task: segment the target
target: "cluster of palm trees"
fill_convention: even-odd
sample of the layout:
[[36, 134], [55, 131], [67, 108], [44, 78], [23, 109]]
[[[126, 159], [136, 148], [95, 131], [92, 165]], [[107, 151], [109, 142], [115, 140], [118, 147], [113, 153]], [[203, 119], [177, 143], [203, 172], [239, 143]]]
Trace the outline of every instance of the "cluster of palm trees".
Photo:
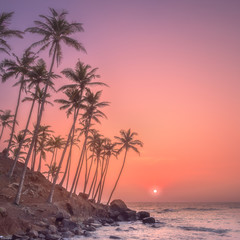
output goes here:
[[[47, 201], [52, 204], [55, 187], [57, 183], [69, 190], [69, 197], [77, 193], [81, 183], [83, 193], [97, 202], [101, 202], [111, 156], [116, 156], [123, 150], [125, 151], [123, 164], [108, 201], [109, 203], [116, 188], [124, 167], [128, 151], [131, 149], [139, 153], [137, 147], [142, 146], [142, 142], [134, 139], [137, 134], [130, 129], [126, 131], [120, 130], [120, 137], [114, 137], [118, 142], [113, 142], [99, 133], [94, 127], [99, 123], [101, 118], [107, 118], [102, 109], [110, 104], [109, 102], [101, 101], [102, 91], [92, 92], [91, 86], [108, 86], [99, 80], [100, 76], [96, 73], [98, 69], [78, 60], [74, 69], [68, 68], [61, 71], [61, 75], [68, 79], [68, 83], [57, 90], [64, 94], [64, 98], [54, 100], [61, 110], [65, 110], [67, 117], [71, 118], [72, 123], [66, 137], [56, 136], [50, 126], [42, 124], [42, 118], [46, 104], [52, 104], [50, 97], [49, 89], [56, 91], [54, 87], [54, 80], [61, 77], [53, 72], [54, 67], [58, 66], [62, 58], [62, 43], [77, 50], [85, 52], [84, 46], [70, 35], [83, 31], [82, 23], [70, 22], [66, 19], [68, 13], [64, 11], [57, 11], [50, 8], [50, 16], [39, 15], [40, 20], [34, 21], [35, 26], [26, 29], [25, 31], [40, 36], [40, 40], [34, 43], [19, 57], [11, 52], [11, 48], [7, 41], [8, 37], [17, 37], [22, 38], [24, 33], [20, 31], [10, 29], [9, 26], [13, 13], [1, 13], [0, 18], [0, 52], [7, 54], [12, 58], [3, 59], [0, 65], [2, 83], [13, 77], [18, 81], [13, 85], [18, 87], [18, 95], [15, 113], [11, 114], [10, 110], [0, 111], [0, 122], [1, 126], [0, 141], [7, 126], [10, 130], [10, 136], [7, 140], [7, 147], [3, 152], [13, 158], [13, 164], [8, 174], [11, 179], [18, 161], [24, 161], [24, 166], [17, 194], [14, 202], [19, 205], [26, 172], [28, 167], [33, 171], [42, 172], [53, 184]], [[21, 102], [30, 102], [30, 109], [24, 129], [16, 133], [16, 127], [18, 123], [18, 113]], [[44, 60], [39, 58], [38, 54], [48, 48], [51, 61], [49, 68]], [[78, 159], [74, 158], [73, 152], [79, 149]], [[30, 123], [34, 123], [33, 131]], [[43, 172], [43, 166], [48, 170]], [[62, 154], [57, 154], [60, 149]], [[85, 180], [80, 182], [80, 177]], [[32, 51], [37, 48], [37, 52]], [[71, 169], [74, 164], [75, 169]]]

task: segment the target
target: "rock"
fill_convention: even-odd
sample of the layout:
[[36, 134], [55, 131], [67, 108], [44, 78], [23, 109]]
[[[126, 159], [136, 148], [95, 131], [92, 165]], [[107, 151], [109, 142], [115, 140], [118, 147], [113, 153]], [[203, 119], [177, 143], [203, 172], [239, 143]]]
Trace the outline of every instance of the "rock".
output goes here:
[[126, 221], [128, 219], [126, 218], [121, 214], [119, 215], [118, 215], [116, 220], [119, 221]]
[[44, 237], [46, 236], [40, 233], [39, 235], [38, 233], [38, 238], [42, 239], [46, 238]]
[[89, 232], [84, 230], [82, 234], [82, 235], [86, 237], [90, 237], [91, 236], [91, 232], [90, 234]]
[[83, 222], [83, 224], [87, 225], [91, 224], [95, 222], [95, 219], [93, 218], [87, 218], [89, 219], [85, 219]]
[[52, 225], [48, 225], [50, 226], [48, 227], [51, 233], [57, 233], [58, 230], [56, 226]]
[[155, 219], [152, 217], [145, 217], [147, 218], [143, 218], [142, 221], [145, 225], [146, 223], [149, 224], [155, 223]]
[[114, 229], [117, 231], [124, 231], [122, 229], [118, 227], [119, 228]]
[[46, 240], [57, 240], [61, 239], [61, 236], [57, 234], [48, 234], [45, 236]]
[[76, 235], [82, 235], [83, 232], [82, 231], [80, 228], [75, 228], [71, 231]]
[[150, 213], [146, 211], [139, 211], [138, 213], [137, 211], [136, 217], [137, 215], [137, 219], [142, 220], [143, 218], [150, 217]]
[[109, 238], [112, 239], [122, 239], [120, 237], [111, 235]]
[[118, 211], [126, 211], [128, 209], [127, 206], [122, 200], [118, 199], [117, 200], [113, 200], [110, 204], [110, 206], [111, 210]]
[[83, 229], [83, 230], [90, 231], [96, 231], [96, 228], [94, 226], [90, 225], [85, 225]]
[[[110, 225], [112, 226], [120, 226], [119, 223], [115, 222]], [[104, 226], [105, 226], [105, 225], [104, 224]]]
[[68, 232], [64, 232], [62, 235], [63, 238], [70, 238], [74, 236], [74, 235], [75, 234], [70, 231], [66, 231]]
[[32, 231], [31, 229], [28, 233], [28, 236], [33, 238], [37, 238], [39, 234], [38, 233], [37, 231], [32, 229]]
[[59, 211], [56, 215], [56, 222], [60, 222], [64, 219], [70, 219], [71, 217], [71, 215], [69, 213], [62, 209], [62, 210]]
[[66, 203], [66, 205], [67, 209], [70, 214], [70, 215], [74, 215], [73, 208], [71, 204], [70, 203]]
[[132, 230], [137, 230], [137, 229], [133, 227], [130, 227], [127, 229]]
[[130, 210], [130, 209], [126, 211], [125, 210], [125, 215], [128, 221], [136, 221], [137, 217], [136, 216], [136, 211]]
[[102, 224], [98, 223], [93, 223], [90, 225], [96, 228], [102, 227]]
[[72, 221], [67, 219], [63, 219], [62, 221], [62, 225], [63, 227], [68, 229], [71, 230], [79, 226], [78, 225], [78, 224]]
[[77, 196], [79, 196], [86, 200], [88, 199], [89, 195], [85, 193], [79, 193], [79, 195]]
[[7, 209], [3, 207], [0, 207], [0, 216], [5, 217], [7, 217], [8, 213], [7, 214]]
[[25, 236], [23, 235], [17, 234], [13, 234], [11, 239], [13, 240], [18, 239], [20, 239]]

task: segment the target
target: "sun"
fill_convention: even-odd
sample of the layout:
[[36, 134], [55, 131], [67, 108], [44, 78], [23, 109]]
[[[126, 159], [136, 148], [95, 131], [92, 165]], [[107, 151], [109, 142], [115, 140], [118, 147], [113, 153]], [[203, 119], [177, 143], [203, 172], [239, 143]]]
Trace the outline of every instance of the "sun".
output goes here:
[[154, 189], [153, 192], [155, 194], [157, 194], [158, 193], [157, 189]]

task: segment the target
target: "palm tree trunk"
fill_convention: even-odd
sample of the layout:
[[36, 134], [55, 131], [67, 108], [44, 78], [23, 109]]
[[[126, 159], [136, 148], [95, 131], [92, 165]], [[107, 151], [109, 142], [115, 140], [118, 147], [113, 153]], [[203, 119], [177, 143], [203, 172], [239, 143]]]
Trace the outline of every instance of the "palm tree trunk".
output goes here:
[[93, 161], [93, 157], [92, 155], [90, 166], [88, 170], [86, 181], [85, 181], [83, 193], [85, 193], [87, 188], [88, 183], [90, 174], [91, 172]]
[[42, 155], [40, 151], [39, 163], [38, 167], [37, 172], [41, 172], [41, 163]]
[[0, 140], [1, 140], [4, 130], [4, 128], [6, 127], [2, 126], [1, 135], [0, 136]]
[[68, 189], [69, 179], [70, 173], [71, 159], [70, 157], [70, 159], [69, 166], [67, 176], [66, 189], [67, 191]]
[[71, 197], [78, 177], [78, 173], [80, 168], [81, 161], [84, 155], [84, 153], [86, 146], [88, 135], [89, 128], [90, 126], [91, 120], [89, 120], [88, 126], [86, 131], [85, 138], [83, 145], [81, 154], [79, 160], [76, 172], [74, 178], [70, 192], [69, 198], [70, 197]]
[[74, 189], [74, 194], [76, 194], [76, 191], [77, 187], [81, 172], [84, 161], [84, 157], [86, 152], [86, 146], [85, 148], [81, 162], [81, 165], [79, 170], [78, 175]]
[[[24, 130], [23, 139], [19, 146], [19, 148], [17, 153], [12, 167], [9, 173], [9, 178], [11, 178], [13, 174], [14, 170], [16, 166], [17, 160], [18, 162], [19, 157], [23, 142], [26, 136], [28, 129], [28, 128], [32, 114], [33, 109], [35, 104], [35, 98], [32, 103], [32, 104], [29, 114], [27, 122]], [[35, 92], [36, 94], [36, 91]]]
[[86, 143], [86, 138], [87, 140], [86, 136], [84, 142], [82, 149], [81, 154], [79, 159], [77, 168], [74, 178], [70, 192], [69, 197], [71, 198], [74, 191], [75, 193], [76, 189], [77, 182], [79, 178], [82, 167], [82, 164], [84, 155], [84, 151]]
[[56, 53], [56, 47], [54, 50], [52, 61], [49, 72], [48, 76], [48, 80], [46, 84], [44, 94], [39, 117], [37, 120], [37, 123], [36, 128], [34, 132], [33, 138], [31, 143], [29, 149], [25, 162], [25, 163], [22, 174], [18, 190], [15, 200], [15, 204], [19, 205], [24, 182], [28, 164], [33, 148], [34, 144], [36, 140], [40, 124], [44, 107], [44, 105], [48, 88], [50, 82], [50, 78], [52, 71], [55, 59]]
[[95, 171], [94, 176], [92, 180], [92, 181], [88, 194], [90, 197], [93, 188], [93, 184], [94, 185], [97, 174], [98, 168], [98, 158], [97, 161], [96, 159], [97, 163]]
[[[51, 168], [53, 163], [53, 162], [55, 151], [56, 150], [55, 147], [52, 155], [52, 158], [49, 166], [49, 171]], [[47, 178], [49, 181], [50, 171], [48, 172], [48, 176]]]
[[[60, 183], [58, 184], [61, 186], [62, 186], [65, 180], [69, 166], [70, 161], [71, 157], [72, 150], [73, 144], [74, 135], [75, 129], [75, 125], [74, 123], [72, 134], [70, 143], [70, 147], [68, 156], [67, 163], [65, 169], [64, 174]], [[76, 113], [76, 108], [74, 111], [74, 116], [73, 120], [75, 119], [77, 111]]]
[[95, 200], [97, 195], [99, 192], [102, 182], [103, 175], [104, 171], [104, 158], [102, 161], [101, 169], [101, 173], [99, 182], [95, 193], [93, 199]]
[[23, 86], [23, 80], [24, 76], [22, 74], [21, 79], [21, 84], [19, 90], [17, 103], [16, 107], [15, 112], [13, 123], [11, 131], [10, 138], [7, 149], [7, 156], [9, 151], [9, 150], [11, 146], [12, 140], [14, 134], [16, 122], [18, 111], [19, 106], [21, 97], [21, 94]]
[[68, 135], [68, 138], [63, 151], [59, 164], [57, 172], [55, 178], [54, 176], [52, 187], [48, 198], [48, 202], [51, 203], [52, 203], [54, 191], [55, 187], [58, 177], [63, 161], [66, 151], [70, 141], [73, 130], [76, 122], [79, 110], [78, 110], [74, 120], [73, 123], [73, 124]]
[[101, 201], [103, 191], [105, 183], [107, 173], [109, 164], [109, 158], [111, 157], [108, 157], [106, 166], [104, 172], [103, 181], [100, 191], [98, 199], [98, 203], [102, 202]]
[[111, 200], [113, 194], [115, 190], [121, 175], [125, 164], [127, 154], [128, 150], [126, 147], [125, 154], [123, 164], [120, 171], [119, 175], [112, 191], [108, 200], [107, 205], [109, 205], [109, 203]]

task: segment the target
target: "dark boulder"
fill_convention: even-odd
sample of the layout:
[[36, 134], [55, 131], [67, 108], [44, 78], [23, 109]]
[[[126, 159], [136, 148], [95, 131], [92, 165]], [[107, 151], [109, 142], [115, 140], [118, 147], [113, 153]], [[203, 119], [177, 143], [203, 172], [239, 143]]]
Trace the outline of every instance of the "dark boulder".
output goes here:
[[141, 211], [137, 212], [137, 216], [136, 214], [138, 220], [142, 220], [143, 218], [150, 217], [150, 213], [145, 211]]
[[127, 206], [122, 200], [118, 199], [117, 200], [113, 200], [110, 204], [110, 209], [114, 211], [121, 211], [119, 212], [123, 211], [126, 211], [128, 209]]
[[145, 224], [151, 224], [155, 223], [155, 219], [152, 217], [147, 217], [143, 219], [142, 218], [142, 222]]
[[67, 219], [63, 219], [62, 224], [63, 227], [69, 229], [69, 230], [73, 230], [74, 228], [78, 227], [78, 224], [72, 221]]

